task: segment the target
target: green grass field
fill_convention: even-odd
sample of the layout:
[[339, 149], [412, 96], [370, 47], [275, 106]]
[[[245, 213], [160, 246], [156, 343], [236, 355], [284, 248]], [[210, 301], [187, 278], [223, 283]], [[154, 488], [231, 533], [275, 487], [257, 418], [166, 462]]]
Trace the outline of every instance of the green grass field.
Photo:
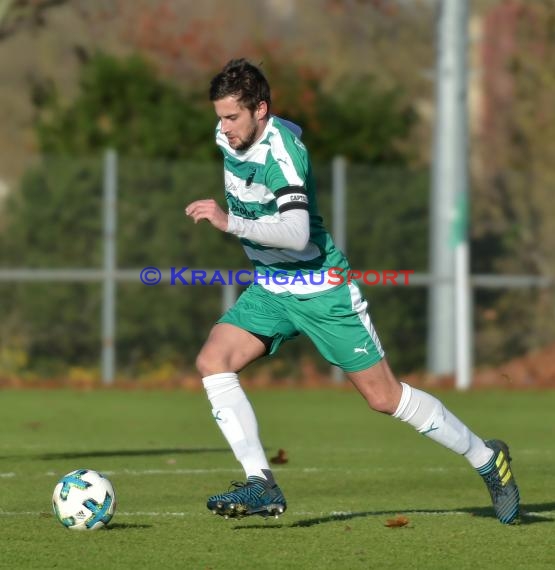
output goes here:
[[[555, 511], [554, 392], [512, 392], [440, 393], [440, 398], [482, 437], [504, 437], [511, 446], [515, 474], [520, 486], [525, 517], [519, 526], [502, 526], [494, 517], [485, 487], [463, 458], [445, 450], [396, 420], [368, 411], [362, 399], [353, 391], [260, 391], [249, 394], [259, 416], [261, 435], [271, 457], [280, 447], [286, 450], [290, 461], [274, 470], [288, 501], [288, 511], [279, 520], [256, 517], [228, 521], [211, 514], [205, 507], [206, 496], [226, 489], [230, 480], [243, 477], [210, 414], [208, 403], [203, 393], [105, 390], [89, 392], [55, 391], [1, 391], [0, 399], [0, 568], [159, 568], [224, 569], [277, 568], [281, 569], [436, 568], [554, 568]], [[108, 529], [95, 532], [68, 532], [51, 514], [50, 498], [57, 479], [66, 473], [83, 466], [109, 474], [118, 495], [118, 509]], [[399, 515], [407, 517], [410, 524], [396, 528], [386, 526], [387, 521]]]

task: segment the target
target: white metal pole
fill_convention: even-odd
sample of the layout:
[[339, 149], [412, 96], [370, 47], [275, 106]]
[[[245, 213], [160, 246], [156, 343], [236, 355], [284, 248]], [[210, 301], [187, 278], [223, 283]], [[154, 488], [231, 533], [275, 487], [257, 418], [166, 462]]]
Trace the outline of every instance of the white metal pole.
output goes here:
[[437, 111], [434, 141], [434, 155], [431, 212], [431, 241], [430, 245], [432, 282], [429, 298], [428, 369], [435, 374], [449, 374], [455, 372], [456, 360], [455, 354], [459, 351], [458, 327], [454, 322], [460, 317], [456, 313], [456, 266], [461, 268], [465, 258], [463, 253], [459, 264], [455, 263], [456, 249], [453, 245], [453, 231], [457, 216], [456, 203], [460, 192], [466, 196], [467, 176], [466, 61], [467, 37], [467, 0], [442, 0], [439, 4], [439, 17], [437, 31], [437, 48], [436, 103]]
[[[335, 156], [332, 161], [332, 232], [335, 245], [345, 254], [347, 246], [346, 227], [346, 159], [342, 156]], [[345, 380], [343, 372], [338, 366], [332, 366], [331, 374], [334, 382], [341, 383]]]
[[223, 313], [227, 312], [236, 302], [238, 293], [237, 292], [238, 287], [236, 283], [231, 283], [230, 285], [221, 285], [222, 293], [221, 304]]
[[116, 223], [117, 217], [116, 213], [117, 199], [117, 156], [115, 150], [106, 150], [104, 157], [103, 211], [104, 257], [103, 266], [104, 270], [102, 308], [102, 382], [108, 385], [114, 383], [115, 373], [115, 304], [116, 282]]
[[346, 159], [341, 156], [335, 156], [332, 162], [332, 217], [333, 223], [332, 232], [334, 241], [337, 247], [346, 254], [347, 243], [346, 232]]
[[468, 164], [468, 120], [467, 93], [468, 5], [468, 0], [460, 0], [452, 10], [453, 25], [457, 25], [456, 35], [457, 39], [456, 54], [459, 81], [457, 92], [458, 105], [457, 109], [458, 127], [455, 143], [457, 157], [456, 166], [456, 211], [452, 234], [455, 251], [455, 321], [456, 325], [455, 342], [456, 387], [460, 390], [467, 390], [472, 385], [473, 353], [473, 307], [470, 280], [470, 251], [468, 237], [469, 211]]
[[469, 247], [467, 239], [456, 246], [455, 255], [455, 269], [456, 327], [456, 389], [463, 390], [470, 388], [472, 381], [473, 359], [473, 321], [472, 317], [473, 307], [469, 274]]

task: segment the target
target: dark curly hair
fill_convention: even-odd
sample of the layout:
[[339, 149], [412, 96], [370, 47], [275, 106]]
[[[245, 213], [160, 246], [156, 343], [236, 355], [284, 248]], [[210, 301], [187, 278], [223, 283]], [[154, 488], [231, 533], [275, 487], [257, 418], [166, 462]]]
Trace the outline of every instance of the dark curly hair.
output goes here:
[[211, 80], [209, 92], [210, 101], [216, 101], [224, 98], [228, 96], [236, 96], [239, 103], [244, 107], [253, 112], [261, 101], [265, 101], [270, 109], [271, 99], [270, 86], [264, 75], [259, 68], [250, 63], [245, 58], [230, 60], [221, 71]]

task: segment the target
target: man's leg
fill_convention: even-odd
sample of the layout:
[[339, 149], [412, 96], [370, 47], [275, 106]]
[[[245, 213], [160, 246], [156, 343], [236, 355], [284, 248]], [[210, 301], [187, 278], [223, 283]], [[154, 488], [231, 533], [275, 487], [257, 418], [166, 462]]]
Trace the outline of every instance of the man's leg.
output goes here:
[[259, 438], [257, 421], [252, 407], [239, 382], [237, 372], [254, 360], [265, 354], [266, 348], [263, 342], [249, 332], [230, 324], [221, 323], [214, 326], [197, 359], [197, 367], [203, 378], [203, 384], [212, 407], [212, 414], [237, 459], [241, 464], [247, 477], [247, 483], [234, 491], [213, 496], [208, 501], [208, 508], [216, 514], [227, 516], [239, 516], [251, 514], [281, 514], [286, 508], [285, 500], [275, 482]]
[[390, 369], [368, 311], [368, 304], [357, 285], [352, 282], [346, 286], [338, 286], [325, 295], [294, 304], [291, 318], [297, 329], [310, 337], [322, 355], [331, 363], [343, 369], [372, 409], [389, 414], [408, 423], [421, 433], [465, 457], [484, 479], [490, 493], [499, 520], [505, 523], [512, 522], [518, 514], [518, 491], [510, 467], [510, 461], [507, 445], [496, 440], [485, 442], [474, 434], [435, 397], [397, 381]]
[[259, 438], [257, 421], [252, 407], [239, 382], [237, 372], [264, 354], [266, 349], [262, 341], [246, 331], [225, 322], [214, 326], [197, 359], [197, 367], [203, 378], [203, 384], [212, 407], [213, 416], [236, 457], [243, 467], [247, 477], [253, 475], [269, 478], [272, 475]]
[[393, 375], [386, 360], [382, 360], [366, 370], [348, 373], [351, 380], [367, 401], [371, 408], [391, 415], [412, 426], [420, 433], [465, 457], [484, 479], [490, 493], [499, 520], [504, 523], [512, 523], [518, 515], [519, 503], [519, 494], [510, 466], [510, 459], [507, 446], [502, 442], [495, 440], [485, 442], [476, 435], [435, 397], [423, 391], [398, 382]]
[[363, 371], [349, 373], [349, 377], [374, 410], [386, 413], [407, 423], [416, 429], [420, 433], [434, 440], [459, 454], [464, 455], [474, 468], [479, 468], [485, 465], [493, 455], [493, 451], [485, 445], [484, 441], [473, 433], [436, 398], [428, 393], [411, 387], [407, 384], [398, 382], [392, 373], [386, 360], [383, 359], [375, 365]]

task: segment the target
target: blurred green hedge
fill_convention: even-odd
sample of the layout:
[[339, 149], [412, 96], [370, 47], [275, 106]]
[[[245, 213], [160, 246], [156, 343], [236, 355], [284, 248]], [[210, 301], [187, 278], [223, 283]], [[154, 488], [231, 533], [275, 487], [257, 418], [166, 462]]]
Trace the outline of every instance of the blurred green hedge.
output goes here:
[[[184, 205], [197, 198], [214, 197], [223, 204], [222, 168], [213, 138], [216, 117], [206, 95], [208, 83], [183, 91], [157, 77], [155, 70], [137, 56], [121, 60], [99, 53], [83, 67], [79, 95], [67, 105], [60, 102], [54, 87], [37, 99], [37, 135], [44, 158], [25, 173], [20, 188], [7, 200], [0, 248], [1, 264], [8, 267], [99, 268], [102, 261], [102, 153], [107, 147], [118, 151], [118, 268], [160, 267], [233, 268], [249, 267], [238, 241], [204, 224], [194, 225], [183, 216]], [[424, 272], [427, 264], [427, 220], [429, 180], [426, 171], [408, 167], [410, 157], [400, 150], [400, 141], [409, 135], [416, 119], [410, 107], [403, 103], [401, 92], [379, 92], [371, 78], [343, 82], [326, 93], [321, 87], [317, 76], [269, 65], [265, 68], [280, 99], [275, 102], [275, 111], [304, 126], [303, 138], [310, 148], [319, 185], [321, 209], [330, 228], [331, 158], [339, 153], [348, 159], [348, 256], [356, 269], [411, 269]], [[101, 285], [88, 283], [2, 283], [1, 287], [0, 342], [6, 356], [1, 367], [45, 375], [62, 375], [71, 366], [98, 366], [100, 342]], [[138, 282], [117, 285], [117, 344], [119, 373], [130, 377], [169, 363], [177, 370], [192, 369], [194, 358], [221, 307], [220, 287], [145, 286]], [[424, 288], [374, 288], [365, 291], [370, 300], [373, 318], [393, 365], [402, 372], [424, 367], [426, 299]], [[284, 374], [295, 374], [295, 360], [310, 352], [321, 367], [327, 366], [305, 341], [292, 343], [283, 350]]]

